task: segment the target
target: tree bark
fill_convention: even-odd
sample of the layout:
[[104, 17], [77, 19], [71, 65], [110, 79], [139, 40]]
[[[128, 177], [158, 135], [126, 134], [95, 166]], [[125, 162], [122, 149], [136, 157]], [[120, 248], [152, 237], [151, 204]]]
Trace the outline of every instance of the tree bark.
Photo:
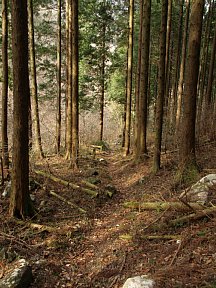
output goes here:
[[[164, 134], [164, 141], [165, 151], [167, 150], [168, 138], [168, 137], [170, 130], [170, 116], [171, 116], [169, 112], [170, 110], [168, 109], [171, 97], [169, 96], [171, 95], [170, 90], [170, 86], [172, 75], [172, 69], [171, 64], [172, 66], [173, 52], [173, 43], [171, 43], [172, 21], [172, 0], [168, 0], [168, 6], [167, 25], [166, 46], [165, 70], [165, 85], [164, 106], [164, 117], [165, 121]], [[170, 56], [171, 53], [171, 58]]]
[[177, 100], [177, 93], [179, 80], [180, 66], [181, 55], [182, 47], [182, 38], [183, 28], [182, 30], [183, 24], [183, 12], [184, 0], [181, 0], [179, 11], [179, 19], [178, 36], [177, 51], [176, 55], [175, 72], [175, 76], [173, 84], [172, 109], [171, 115], [170, 117], [171, 125], [174, 129], [176, 126], [176, 121], [175, 123], [176, 118]]
[[125, 156], [129, 155], [130, 149], [130, 143], [131, 123], [131, 113], [132, 85], [132, 81], [133, 61], [133, 39], [134, 19], [134, 0], [130, 0], [129, 3], [129, 27], [128, 44], [128, 48], [127, 69], [127, 74], [126, 101], [126, 114], [125, 135], [125, 147], [124, 145], [125, 151]]
[[191, 173], [194, 173], [197, 169], [196, 159], [195, 152], [195, 133], [196, 111], [197, 89], [198, 77], [199, 69], [200, 49], [201, 41], [202, 23], [205, 0], [198, 0], [197, 1], [193, 1], [190, 20], [189, 36], [188, 47], [188, 56], [186, 69], [185, 82], [185, 90], [183, 100], [184, 113], [181, 125], [181, 137], [180, 154], [179, 169], [181, 178], [183, 182], [190, 177]]
[[158, 93], [156, 107], [156, 121], [155, 126], [156, 124], [155, 133], [154, 153], [153, 162], [153, 173], [155, 173], [160, 169], [161, 153], [162, 132], [163, 118], [164, 95], [165, 91], [165, 69], [166, 47], [166, 40], [167, 20], [168, 0], [163, 0], [162, 3], [162, 16], [161, 20], [160, 41], [160, 57], [159, 64], [158, 85]]
[[2, 152], [3, 166], [7, 168], [9, 167], [9, 161], [8, 140], [8, 127], [7, 129], [8, 122], [7, 124], [8, 116], [8, 111], [7, 107], [8, 103], [8, 1], [6, 0], [2, 0], [2, 124], [1, 130], [2, 142]]
[[208, 108], [210, 107], [212, 100], [211, 95], [212, 97], [212, 91], [214, 76], [215, 59], [216, 55], [216, 24], [215, 26], [214, 35], [212, 47], [211, 54], [210, 64], [208, 76], [208, 80], [207, 89], [205, 97], [205, 114], [209, 113], [208, 112]]
[[177, 138], [179, 133], [179, 129], [182, 106], [183, 89], [184, 79], [185, 68], [187, 49], [187, 39], [188, 29], [190, 10], [190, 0], [187, 0], [186, 3], [186, 12], [184, 28], [182, 43], [182, 51], [181, 60], [180, 71], [178, 87], [177, 96], [177, 101], [176, 120], [176, 129], [175, 131], [176, 137], [175, 137], [177, 141]]
[[29, 160], [28, 145], [29, 141], [28, 132], [28, 113], [30, 98], [30, 96], [28, 62], [28, 23], [27, 4], [27, 0], [12, 0], [12, 44], [13, 66], [13, 98], [14, 102], [13, 121], [13, 156], [12, 179], [12, 188], [9, 212], [10, 216], [15, 216], [19, 218], [24, 218], [28, 216], [33, 216], [34, 211], [31, 202], [29, 192]]
[[28, 19], [29, 41], [30, 66], [31, 84], [31, 99], [32, 119], [32, 123], [34, 131], [35, 142], [33, 146], [35, 146], [35, 150], [34, 152], [36, 156], [36, 157], [43, 158], [44, 155], [43, 155], [41, 139], [40, 126], [40, 121], [38, 103], [37, 81], [36, 70], [35, 51], [34, 30], [33, 9], [33, 5], [32, 0], [28, 0]]
[[66, 47], [67, 46], [67, 75], [67, 81], [66, 88], [67, 92], [66, 98], [67, 96], [67, 100], [66, 121], [66, 129], [67, 127], [66, 134], [66, 154], [65, 158], [67, 159], [71, 159], [72, 155], [72, 5], [71, 0], [67, 0], [67, 14], [66, 12], [67, 18], [67, 27], [66, 31], [67, 41]]
[[100, 77], [101, 87], [100, 104], [100, 136], [99, 140], [102, 141], [103, 141], [104, 119], [104, 105], [105, 87], [105, 44], [106, 28], [106, 24], [104, 21], [102, 29], [102, 54], [101, 73]]
[[144, 154], [147, 154], [147, 125], [148, 103], [148, 92], [149, 68], [150, 36], [150, 30], [151, 8], [151, 0], [144, 0], [142, 27], [142, 36], [141, 59], [140, 76], [139, 91], [139, 121], [138, 126], [139, 124], [139, 130], [138, 128], [139, 133], [138, 155], [135, 156], [137, 158]]
[[206, 86], [207, 70], [209, 54], [209, 48], [211, 32], [211, 25], [213, 16], [214, 0], [212, 0], [211, 2], [210, 0], [209, 10], [207, 15], [206, 26], [204, 33], [204, 41], [202, 52], [202, 56], [199, 73], [198, 94], [199, 95], [197, 111], [197, 122], [198, 134], [199, 136], [199, 131], [203, 128], [202, 118], [204, 110], [204, 97], [206, 90]]
[[138, 56], [136, 76], [135, 93], [135, 113], [136, 111], [135, 118], [135, 136], [134, 145], [135, 157], [138, 158], [139, 158], [140, 152], [140, 135], [139, 131], [140, 127], [140, 112], [139, 114], [140, 100], [139, 98], [140, 94], [140, 81], [141, 61], [142, 41], [142, 29], [143, 23], [142, 25], [143, 19], [143, 0], [140, 0], [139, 11], [140, 9], [139, 27], [139, 31], [138, 50]]
[[78, 110], [79, 100], [78, 75], [78, 69], [79, 71], [78, 63], [79, 59], [78, 42], [78, 0], [73, 0], [72, 3], [72, 85], [72, 138], [72, 159], [71, 164], [72, 168], [76, 169], [78, 165], [79, 142], [79, 112]]
[[61, 7], [62, 1], [60, 0], [58, 0], [58, 16], [57, 21], [58, 25], [57, 44], [57, 88], [57, 105], [56, 124], [56, 153], [58, 154], [60, 153], [61, 135], [61, 61], [62, 57], [61, 52], [61, 44], [62, 40], [61, 35]]

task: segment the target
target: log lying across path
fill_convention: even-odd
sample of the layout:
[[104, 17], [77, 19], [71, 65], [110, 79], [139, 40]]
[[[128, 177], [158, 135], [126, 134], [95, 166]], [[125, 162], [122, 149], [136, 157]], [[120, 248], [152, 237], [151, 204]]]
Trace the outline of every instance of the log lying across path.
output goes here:
[[186, 204], [182, 202], [136, 202], [130, 201], [132, 202], [126, 202], [122, 205], [126, 208], [134, 209], [147, 210], [157, 210], [161, 211], [169, 209], [172, 209], [180, 211], [191, 211], [202, 210], [206, 207], [204, 207], [198, 203], [190, 202]]
[[122, 204], [126, 208], [134, 209], [147, 210], [151, 210], [164, 211], [169, 209], [173, 209], [177, 211], [184, 212], [188, 212], [192, 211], [195, 212], [181, 217], [175, 218], [177, 219], [172, 220], [167, 224], [164, 223], [160, 225], [161, 229], [164, 226], [174, 226], [183, 224], [189, 222], [204, 218], [205, 217], [210, 217], [215, 214], [216, 214], [216, 206], [211, 207], [207, 207], [202, 205], [198, 203], [192, 202], [187, 203], [181, 202], [145, 202], [139, 203], [141, 202], [136, 202], [130, 201], [132, 202], [126, 202]]
[[35, 173], [42, 176], [50, 179], [55, 182], [59, 183], [68, 187], [70, 187], [76, 190], [79, 190], [88, 194], [93, 198], [94, 198], [98, 197], [99, 193], [100, 192], [101, 192], [110, 198], [113, 196], [114, 192], [107, 190], [102, 190], [97, 186], [85, 180], [82, 180], [81, 183], [83, 185], [89, 188], [85, 188], [77, 184], [72, 183], [59, 178], [51, 174], [45, 172], [41, 170], [34, 170]]
[[[97, 186], [96, 185], [89, 182], [85, 180], [82, 180], [81, 183], [82, 184], [90, 188], [94, 189], [98, 191], [101, 191], [101, 189]], [[114, 192], [107, 190], [103, 190], [102, 192], [107, 196], [111, 198], [112, 198], [112, 197], [114, 193]]]
[[71, 187], [72, 189], [79, 190], [88, 194], [93, 198], [97, 197], [99, 194], [98, 192], [90, 189], [81, 187], [80, 185], [74, 184], [70, 182], [64, 180], [56, 177], [55, 176], [40, 170], [34, 170], [35, 173], [39, 175], [41, 175], [52, 180], [53, 181], [59, 183], [68, 187]]

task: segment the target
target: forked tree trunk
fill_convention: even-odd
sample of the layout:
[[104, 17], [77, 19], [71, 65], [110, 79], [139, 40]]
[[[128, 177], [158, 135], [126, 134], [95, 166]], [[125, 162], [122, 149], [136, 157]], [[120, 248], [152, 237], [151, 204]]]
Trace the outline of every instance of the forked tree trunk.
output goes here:
[[158, 84], [158, 91], [156, 107], [155, 138], [154, 149], [153, 166], [152, 171], [153, 169], [153, 173], [155, 173], [160, 169], [161, 153], [162, 132], [163, 120], [163, 106], [164, 102], [165, 84], [165, 69], [166, 47], [166, 42], [167, 20], [168, 0], [163, 0], [162, 3], [162, 16], [161, 20], [160, 41], [160, 58], [159, 63]]
[[132, 80], [133, 60], [133, 44], [134, 14], [134, 0], [130, 0], [129, 3], [129, 28], [128, 45], [128, 49], [127, 70], [127, 82], [126, 93], [126, 113], [125, 134], [125, 147], [124, 145], [125, 150], [125, 154], [126, 156], [129, 154], [130, 150], [130, 143], [131, 123], [131, 109], [132, 89]]
[[13, 76], [13, 98], [14, 102], [13, 121], [13, 156], [12, 179], [12, 187], [9, 212], [10, 216], [15, 216], [19, 218], [24, 218], [28, 216], [33, 216], [34, 211], [31, 202], [29, 192], [29, 161], [28, 144], [29, 140], [28, 133], [28, 116], [30, 97], [29, 81], [28, 60], [28, 23], [27, 4], [27, 0], [12, 0], [12, 32]]
[[188, 56], [186, 69], [185, 76], [185, 89], [183, 99], [184, 112], [181, 125], [181, 138], [179, 166], [179, 174], [183, 182], [190, 178], [190, 176], [195, 174], [194, 173], [197, 169], [196, 159], [195, 152], [195, 134], [196, 112], [197, 88], [199, 68], [200, 51], [202, 27], [203, 13], [205, 1], [203, 0], [197, 0], [193, 1], [190, 19], [189, 37], [188, 44]]
[[8, 64], [8, 1], [6, 0], [2, 0], [2, 124], [1, 130], [2, 142], [2, 153], [3, 163], [4, 167], [8, 168], [9, 166], [9, 161], [8, 142], [8, 131], [7, 127], [8, 123], [7, 124], [8, 116]]
[[58, 20], [57, 18], [58, 25], [57, 44], [57, 88], [57, 105], [56, 124], [56, 153], [58, 154], [60, 153], [61, 135], [61, 57], [62, 59], [61, 50], [61, 9], [61, 0], [58, 0]]
[[30, 63], [31, 85], [31, 98], [32, 120], [32, 126], [33, 124], [35, 142], [33, 146], [35, 146], [35, 150], [34, 152], [37, 157], [42, 158], [43, 158], [42, 144], [41, 141], [40, 124], [39, 115], [38, 102], [37, 83], [36, 68], [35, 53], [34, 32], [33, 8], [33, 5], [32, 0], [28, 0], [28, 19], [29, 41], [29, 45]]

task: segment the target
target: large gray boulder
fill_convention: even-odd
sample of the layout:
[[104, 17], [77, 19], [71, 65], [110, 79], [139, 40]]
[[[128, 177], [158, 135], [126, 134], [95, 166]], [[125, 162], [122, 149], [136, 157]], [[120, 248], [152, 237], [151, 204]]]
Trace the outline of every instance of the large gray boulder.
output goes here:
[[123, 286], [123, 288], [151, 288], [155, 287], [155, 281], [151, 279], [146, 275], [141, 275], [143, 276], [137, 276], [130, 278], [127, 279]]
[[21, 259], [11, 264], [11, 266], [0, 281], [0, 288], [28, 288], [31, 283], [33, 279], [31, 267], [30, 267], [25, 259]]
[[216, 185], [216, 174], [208, 174], [202, 178], [190, 188], [190, 190], [185, 192], [185, 190], [180, 196], [180, 198], [182, 198], [189, 202], [196, 202], [202, 204], [208, 204], [209, 194], [210, 188], [215, 185]]

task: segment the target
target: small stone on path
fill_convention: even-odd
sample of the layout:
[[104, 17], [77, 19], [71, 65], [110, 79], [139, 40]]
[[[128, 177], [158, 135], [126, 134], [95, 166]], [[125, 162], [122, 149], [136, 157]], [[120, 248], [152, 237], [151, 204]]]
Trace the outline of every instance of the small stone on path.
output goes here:
[[137, 276], [132, 278], [128, 278], [125, 283], [124, 282], [123, 288], [153, 288], [155, 284], [155, 281], [149, 278], [148, 277], [147, 275], [143, 275], [141, 276]]

